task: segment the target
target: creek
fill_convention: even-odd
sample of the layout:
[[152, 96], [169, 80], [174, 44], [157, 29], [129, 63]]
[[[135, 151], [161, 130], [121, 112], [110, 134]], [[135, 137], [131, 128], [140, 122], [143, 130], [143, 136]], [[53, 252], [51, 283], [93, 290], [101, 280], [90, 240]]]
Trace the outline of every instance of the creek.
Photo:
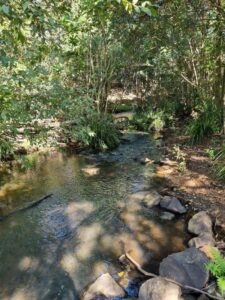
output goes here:
[[160, 218], [162, 211], [158, 208], [149, 209], [136, 202], [128, 200], [128, 195], [144, 189], [157, 189], [154, 179], [155, 173], [155, 165], [140, 165], [139, 159], [146, 156], [152, 159], [160, 159], [160, 153], [156, 146], [157, 142], [150, 135], [137, 133], [129, 133], [119, 147], [114, 151], [107, 153], [83, 155], [55, 152], [43, 155], [35, 153], [32, 157], [34, 163], [31, 169], [23, 170], [16, 168], [10, 173], [4, 172], [0, 173], [0, 203], [4, 204], [1, 214], [5, 215], [24, 207], [48, 194], [54, 194], [51, 198], [45, 200], [37, 206], [14, 214], [0, 222], [0, 300], [27, 300], [78, 299], [80, 293], [86, 286], [100, 275], [106, 272], [113, 274], [121, 271], [121, 266], [118, 261], [118, 257], [124, 253], [124, 249], [132, 251], [132, 255], [148, 270], [157, 272], [159, 261], [171, 253], [184, 250], [186, 238], [185, 227], [185, 216], [177, 217], [172, 221], [165, 221]]

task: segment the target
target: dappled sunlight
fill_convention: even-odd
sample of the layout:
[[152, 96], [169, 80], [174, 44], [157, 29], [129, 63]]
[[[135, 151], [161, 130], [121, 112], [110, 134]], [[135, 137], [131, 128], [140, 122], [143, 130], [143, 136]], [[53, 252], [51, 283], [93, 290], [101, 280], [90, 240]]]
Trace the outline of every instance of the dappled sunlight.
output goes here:
[[88, 165], [84, 168], [82, 168], [82, 172], [87, 176], [94, 176], [99, 174], [100, 172], [100, 168], [92, 165]]
[[2, 186], [1, 185], [0, 192], [0, 198], [6, 198], [9, 194], [14, 193], [18, 190], [23, 189], [26, 185], [26, 190], [28, 190], [28, 188], [24, 181], [22, 180], [17, 181], [8, 183], [7, 183]]
[[78, 267], [78, 262], [76, 258], [75, 253], [66, 253], [68, 254], [64, 254], [60, 262], [60, 264], [63, 270], [70, 274], [70, 276], [74, 276], [75, 273]]
[[[17, 295], [16, 286], [22, 286], [28, 293], [28, 299], [39, 299], [41, 294], [51, 297], [65, 293], [74, 295], [99, 276], [104, 273], [116, 274], [121, 271], [118, 259], [124, 252], [129, 252], [139, 264], [148, 269], [158, 264], [159, 260], [174, 250], [181, 250], [184, 235], [182, 230], [176, 222], [172, 222], [169, 226], [161, 221], [159, 217], [159, 211], [147, 207], [143, 202], [143, 195], [137, 192], [150, 188], [148, 183], [151, 173], [151, 168], [136, 163], [133, 159], [139, 148], [131, 150], [129, 145], [125, 144], [125, 159], [115, 150], [111, 157], [121, 159], [120, 163], [114, 162], [109, 164], [105, 162], [94, 165], [82, 157], [65, 157], [61, 154], [43, 157], [31, 173], [31, 178], [26, 177], [25, 183], [32, 188], [29, 199], [39, 198], [38, 193], [53, 193], [52, 197], [39, 205], [10, 217], [2, 225], [0, 239], [3, 246], [2, 258], [4, 255], [5, 261], [1, 275], [3, 287], [6, 287], [7, 295]], [[89, 166], [100, 168], [100, 173], [92, 176], [86, 175], [80, 170]], [[143, 139], [138, 135], [139, 147], [149, 147], [149, 138], [146, 134]], [[15, 256], [8, 241], [9, 237], [14, 243], [17, 255]], [[30, 298], [32, 291], [29, 287], [34, 287], [37, 297]], [[24, 188], [22, 186], [19, 195], [23, 195]], [[21, 293], [20, 297], [27, 297], [26, 293]], [[170, 239], [173, 234], [178, 239]], [[10, 280], [12, 289], [7, 285]], [[128, 160], [131, 154], [131, 162]]]
[[66, 207], [64, 212], [66, 216], [68, 219], [68, 223], [71, 229], [75, 229], [80, 223], [82, 221], [92, 212], [94, 211], [94, 204], [90, 202], [85, 201], [83, 202], [72, 202]]
[[37, 269], [39, 265], [39, 260], [35, 258], [27, 257], [25, 257], [21, 259], [18, 265], [19, 270], [22, 271], [27, 271], [32, 269], [33, 270]]
[[23, 289], [19, 289], [15, 291], [12, 295], [3, 297], [3, 299], [1, 300], [32, 300], [30, 299], [34, 300], [38, 300], [35, 295], [31, 295], [30, 292], [26, 291]]
[[91, 255], [98, 244], [98, 238], [103, 232], [102, 226], [100, 224], [96, 223], [97, 224], [93, 224], [90, 226], [82, 226], [80, 227], [78, 236], [80, 240], [83, 242], [79, 244], [76, 249], [76, 255], [79, 260], [84, 260], [91, 256]]

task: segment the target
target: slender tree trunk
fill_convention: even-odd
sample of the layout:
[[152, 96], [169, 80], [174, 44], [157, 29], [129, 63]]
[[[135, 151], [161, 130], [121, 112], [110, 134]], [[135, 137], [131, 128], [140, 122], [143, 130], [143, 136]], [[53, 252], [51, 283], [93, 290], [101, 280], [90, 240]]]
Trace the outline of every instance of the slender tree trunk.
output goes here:
[[217, 26], [216, 30], [217, 30], [216, 53], [216, 66], [215, 87], [214, 85], [215, 93], [215, 98], [216, 104], [221, 113], [221, 127], [224, 130], [224, 100], [224, 65], [223, 67], [224, 61], [224, 53], [223, 55], [224, 43], [223, 30], [224, 28], [223, 19], [221, 15], [221, 8], [222, 8], [221, 4], [221, 0], [217, 0], [216, 2], [217, 6]]

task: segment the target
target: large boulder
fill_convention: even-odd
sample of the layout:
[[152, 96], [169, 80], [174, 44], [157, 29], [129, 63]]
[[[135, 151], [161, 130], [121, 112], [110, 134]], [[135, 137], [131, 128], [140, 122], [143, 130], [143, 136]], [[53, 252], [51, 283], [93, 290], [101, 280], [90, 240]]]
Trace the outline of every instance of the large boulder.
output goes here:
[[161, 198], [162, 198], [160, 194], [157, 192], [153, 190], [154, 191], [142, 191], [129, 195], [129, 200], [136, 201], [140, 201], [142, 202], [149, 207], [151, 207], [159, 205]]
[[91, 285], [90, 286], [84, 295], [83, 299], [86, 300], [90, 300], [95, 298], [99, 296], [104, 296], [108, 298], [123, 297], [125, 296], [125, 292], [124, 291], [115, 281], [111, 276], [109, 273], [107, 273], [102, 275]]
[[159, 272], [161, 276], [170, 278], [182, 284], [182, 285], [186, 285], [200, 289], [204, 287], [207, 282], [209, 278], [209, 271], [205, 269], [205, 265], [208, 261], [208, 259], [204, 253], [196, 248], [189, 248], [184, 251], [170, 255], [161, 262]]
[[191, 247], [201, 248], [202, 247], [208, 245], [213, 247], [215, 245], [215, 241], [211, 233], [204, 233], [202, 234], [197, 237], [193, 238], [188, 242], [188, 246]]
[[172, 283], [171, 283], [160, 277], [150, 279], [145, 282], [141, 287], [139, 293], [139, 300], [180, 300], [181, 298], [181, 291], [180, 287]]
[[168, 196], [164, 196], [162, 200], [160, 202], [160, 206], [163, 208], [172, 212], [181, 214], [186, 213], [187, 210], [186, 209], [180, 202], [177, 198]]
[[212, 233], [212, 221], [208, 214], [206, 212], [202, 211], [194, 215], [190, 220], [188, 224], [188, 228], [189, 232], [194, 233], [192, 234], [200, 235], [204, 233]]

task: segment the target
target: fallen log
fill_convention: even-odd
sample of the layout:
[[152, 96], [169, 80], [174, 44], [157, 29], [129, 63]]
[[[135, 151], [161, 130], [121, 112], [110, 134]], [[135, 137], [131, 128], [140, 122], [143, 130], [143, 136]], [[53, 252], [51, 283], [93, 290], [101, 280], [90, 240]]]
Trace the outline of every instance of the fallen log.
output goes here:
[[[177, 285], [182, 288], [188, 290], [198, 293], [203, 294], [207, 296], [211, 299], [220, 300], [224, 300], [225, 298], [220, 297], [218, 296], [214, 296], [210, 294], [209, 293], [204, 291], [190, 286], [184, 285], [174, 280], [170, 279], [166, 277], [163, 277], [165, 280], [176, 285]], [[153, 273], [148, 272], [143, 269], [138, 262], [135, 261], [129, 253], [125, 252], [125, 257], [136, 267], [139, 272], [148, 277], [152, 277], [154, 278], [161, 277]]]
[[12, 212], [7, 215], [0, 217], [0, 221], [2, 221], [13, 215], [18, 213], [21, 212], [25, 211], [31, 208], [33, 208], [37, 206], [43, 202], [45, 200], [53, 196], [53, 194], [49, 194], [45, 196], [38, 200], [31, 203], [24, 207]]

